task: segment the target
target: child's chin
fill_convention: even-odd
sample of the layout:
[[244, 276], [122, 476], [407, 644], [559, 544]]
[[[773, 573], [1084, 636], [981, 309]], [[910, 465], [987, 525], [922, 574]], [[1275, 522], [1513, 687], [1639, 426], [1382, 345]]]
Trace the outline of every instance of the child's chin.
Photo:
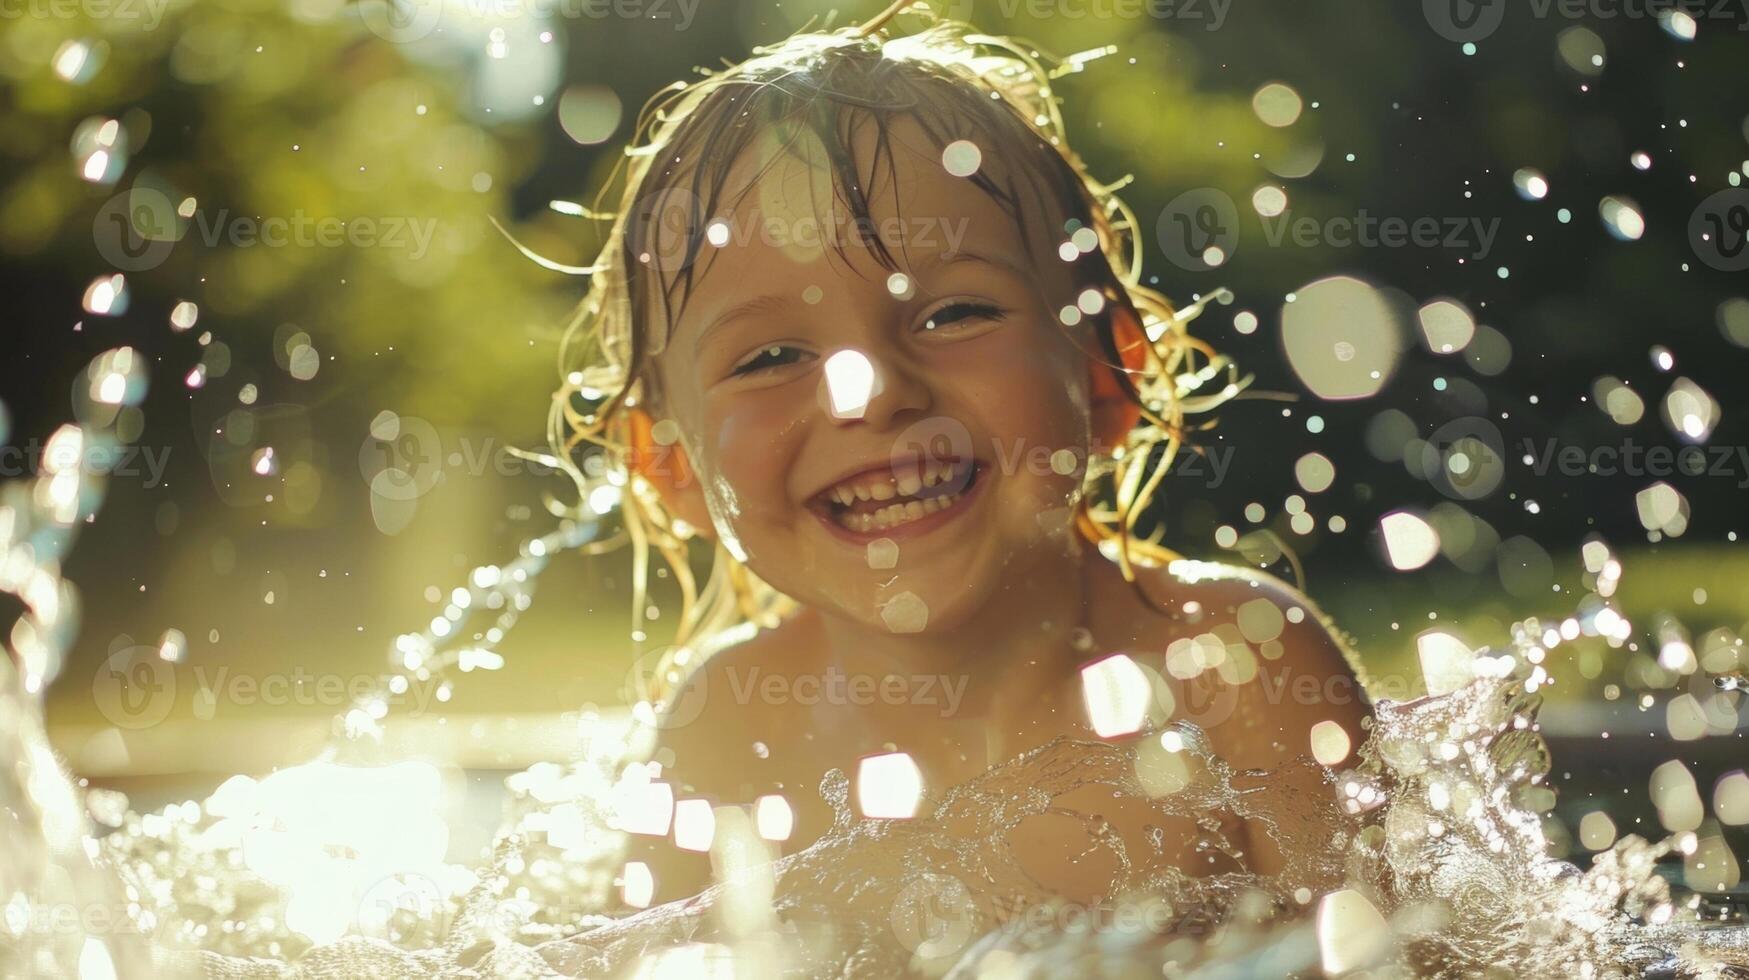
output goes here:
[[968, 581], [963, 568], [942, 569], [944, 574], [910, 575], [876, 590], [871, 601], [858, 611], [857, 616], [870, 630], [895, 635], [917, 635], [938, 634], [954, 630], [971, 620], [989, 590], [980, 588]]

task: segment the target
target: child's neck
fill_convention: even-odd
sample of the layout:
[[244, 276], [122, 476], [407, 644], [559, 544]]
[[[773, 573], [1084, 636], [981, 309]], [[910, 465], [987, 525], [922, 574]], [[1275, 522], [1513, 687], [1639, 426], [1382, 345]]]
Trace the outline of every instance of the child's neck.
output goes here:
[[1100, 587], [1088, 580], [1110, 565], [1075, 539], [1065, 551], [1044, 552], [1010, 568], [1004, 586], [975, 616], [953, 629], [914, 634], [883, 633], [848, 618], [822, 614], [816, 623], [820, 648], [828, 659], [851, 671], [965, 678], [961, 719], [998, 716], [1022, 709], [1040, 692], [1056, 686], [1093, 654], [1076, 650], [1077, 633], [1086, 630], [1094, 618], [1089, 592]]

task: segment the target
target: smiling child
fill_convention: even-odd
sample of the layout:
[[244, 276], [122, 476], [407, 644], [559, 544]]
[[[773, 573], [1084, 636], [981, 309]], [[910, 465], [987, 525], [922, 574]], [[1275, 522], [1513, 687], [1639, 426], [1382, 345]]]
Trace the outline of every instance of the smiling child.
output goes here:
[[[1217, 563], [1184, 561], [1139, 537], [1135, 525], [1186, 434], [1185, 418], [1237, 390], [1229, 370], [1141, 279], [1132, 215], [1070, 152], [1045, 71], [1024, 49], [945, 22], [908, 37], [854, 29], [799, 35], [659, 100], [640, 125], [647, 141], [628, 158], [623, 199], [570, 342], [552, 428], [571, 459], [590, 444], [601, 449], [573, 472], [584, 488], [623, 486], [622, 510], [643, 581], [649, 550], [660, 552], [686, 599], [678, 635], [640, 712], [660, 739], [652, 754], [676, 799], [746, 807], [767, 796], [794, 821], [782, 848], [800, 849], [827, 829], [832, 816], [815, 789], [833, 767], [855, 776], [865, 811], [916, 806], [915, 777], [925, 798], [1057, 737], [1123, 738], [1149, 722], [1192, 721], [1235, 769], [1272, 769], [1305, 754], [1337, 766], [1361, 740], [1366, 704], [1343, 649], [1306, 598], [1268, 576]], [[1028, 870], [1069, 894], [1100, 896], [1114, 870], [1043, 819], [1016, 832], [1015, 850]], [[710, 882], [709, 858], [659, 838], [643, 848], [660, 901], [684, 897]], [[1180, 865], [1194, 875], [1211, 862], [1191, 823], [1165, 828]], [[1263, 835], [1215, 814], [1246, 846], [1245, 863], [1266, 872], [1282, 862]], [[1140, 832], [1109, 794], [1061, 803], [1108, 815], [1121, 830]], [[691, 574], [689, 541], [710, 540], [716, 563], [702, 587]], [[1145, 719], [1124, 688], [1147, 687]]]

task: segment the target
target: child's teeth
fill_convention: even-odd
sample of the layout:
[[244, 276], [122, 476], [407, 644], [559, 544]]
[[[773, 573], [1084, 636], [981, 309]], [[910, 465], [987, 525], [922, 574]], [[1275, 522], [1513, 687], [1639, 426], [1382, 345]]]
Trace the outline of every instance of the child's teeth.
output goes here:
[[942, 474], [942, 467], [937, 463], [931, 462], [926, 464], [923, 475], [923, 484], [927, 486], [934, 486], [941, 482]]
[[891, 499], [895, 496], [896, 490], [890, 483], [880, 482], [873, 485], [871, 489], [872, 499], [878, 501]]
[[877, 530], [882, 531], [917, 520], [932, 513], [951, 507], [958, 500], [959, 494], [951, 494], [920, 501], [915, 500], [892, 504], [870, 513], [848, 513], [837, 516], [841, 523], [850, 530], [865, 533]]
[[907, 473], [898, 477], [897, 484], [899, 494], [905, 496], [915, 496], [922, 488], [922, 480], [914, 473]]
[[857, 499], [862, 500], [870, 500], [872, 495], [870, 489], [865, 485], [859, 485], [854, 488], [854, 494]]

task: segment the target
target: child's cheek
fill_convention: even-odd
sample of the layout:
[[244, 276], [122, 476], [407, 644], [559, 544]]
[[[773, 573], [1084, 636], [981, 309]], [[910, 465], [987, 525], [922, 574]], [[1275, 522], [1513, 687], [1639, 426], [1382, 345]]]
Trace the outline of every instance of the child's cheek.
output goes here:
[[1008, 475], [1028, 477], [1019, 481], [1044, 503], [1055, 502], [1078, 486], [1090, 440], [1090, 412], [1084, 356], [1068, 345], [1044, 344], [1010, 345], [981, 361], [969, 402], [980, 412], [983, 430], [997, 443], [995, 461]]
[[787, 480], [796, 440], [797, 415], [771, 398], [744, 398], [719, 413], [709, 412], [704, 425], [704, 481], [707, 498], [715, 497], [714, 516], [739, 538], [741, 543], [750, 553], [760, 548], [764, 529], [787, 524], [790, 505]]

